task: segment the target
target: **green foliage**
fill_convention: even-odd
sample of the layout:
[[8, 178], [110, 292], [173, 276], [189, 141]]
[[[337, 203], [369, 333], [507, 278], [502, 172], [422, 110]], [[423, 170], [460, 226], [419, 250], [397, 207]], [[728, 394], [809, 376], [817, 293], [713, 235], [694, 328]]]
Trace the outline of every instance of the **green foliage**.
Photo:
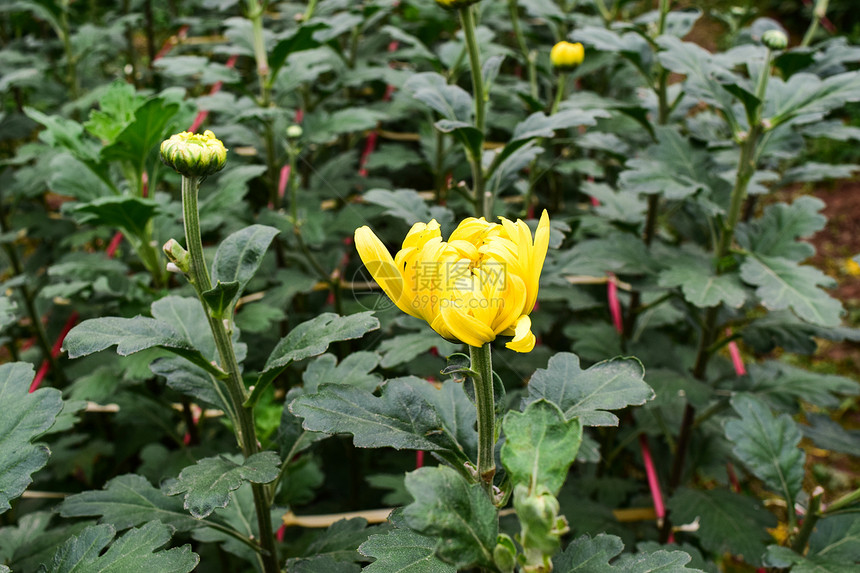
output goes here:
[[250, 456], [240, 464], [224, 456], [205, 458], [183, 470], [175, 480], [170, 480], [163, 484], [163, 491], [168, 495], [176, 495], [184, 493], [184, 507], [197, 519], [205, 518], [217, 508], [228, 506], [230, 492], [237, 490], [244, 482], [257, 483], [269, 483], [277, 478], [280, 466], [280, 460], [275, 452], [263, 452]]
[[34, 374], [32, 367], [24, 363], [0, 364], [0, 400], [7, 409], [0, 424], [0, 514], [11, 508], [10, 501], [20, 496], [32, 481], [31, 475], [43, 467], [48, 461], [50, 450], [44, 443], [31, 443], [47, 431], [54, 423], [57, 416], [64, 407], [60, 392], [55, 389], [47, 388], [28, 393]]
[[[192, 571], [199, 562], [199, 557], [191, 551], [190, 546], [159, 551], [171, 538], [171, 531], [168, 526], [152, 520], [138, 529], [133, 529], [115, 540], [115, 529], [109, 525], [93, 526], [83, 530], [80, 534], [69, 539], [56, 553], [50, 566], [47, 570], [51, 573], [64, 573], [73, 571], [90, 572], [128, 572], [137, 571], [144, 567], [168, 573], [186, 573]], [[111, 545], [103, 555], [98, 554], [109, 545]]]
[[436, 551], [441, 559], [459, 568], [476, 565], [483, 566], [493, 566], [493, 551], [498, 533], [497, 509], [479, 484], [470, 484], [458, 473], [445, 465], [433, 468], [423, 468], [407, 474], [406, 486], [415, 501], [404, 509], [404, 517], [410, 528], [436, 539]]

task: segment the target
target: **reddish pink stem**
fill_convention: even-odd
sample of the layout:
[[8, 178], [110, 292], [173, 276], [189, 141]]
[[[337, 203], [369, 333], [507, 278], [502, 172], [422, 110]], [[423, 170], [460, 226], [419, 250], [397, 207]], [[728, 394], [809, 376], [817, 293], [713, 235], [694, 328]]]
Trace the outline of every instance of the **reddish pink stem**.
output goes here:
[[607, 291], [609, 308], [615, 329], [621, 334], [623, 331], [623, 324], [621, 307], [619, 298], [618, 297], [618, 289], [616, 276], [611, 272], [606, 274], [609, 279], [607, 282]]
[[[76, 323], [80, 315], [75, 311], [69, 316], [63, 329], [55, 342], [51, 351], [51, 355], [55, 358], [59, 356], [63, 342], [67, 334]], [[50, 362], [46, 358], [42, 363], [39, 370], [33, 380], [29, 390], [31, 393], [39, 388], [50, 368]]]
[[[642, 456], [650, 492], [653, 500], [655, 512], [658, 519], [661, 523], [665, 519], [666, 513], [663, 497], [655, 467], [646, 435], [640, 433], [639, 442]], [[667, 542], [674, 543], [674, 534], [670, 532]]]
[[[729, 351], [735, 371], [738, 376], [742, 376], [747, 374], [741, 354], [735, 340], [728, 342], [728, 347]], [[726, 333], [727, 336], [731, 336], [731, 330], [727, 328]]]

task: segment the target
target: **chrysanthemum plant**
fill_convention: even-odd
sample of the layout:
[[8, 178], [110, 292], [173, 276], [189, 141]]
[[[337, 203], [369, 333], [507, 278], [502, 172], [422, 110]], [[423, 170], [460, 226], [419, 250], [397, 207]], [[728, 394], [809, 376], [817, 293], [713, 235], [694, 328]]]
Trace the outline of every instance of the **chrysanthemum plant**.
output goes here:
[[[13, 360], [47, 359], [40, 373], [21, 361], [0, 365], [0, 571], [243, 571], [328, 573], [725, 571], [767, 566], [770, 571], [849, 571], [857, 567], [858, 489], [849, 472], [811, 461], [823, 450], [857, 456], [857, 433], [834, 422], [856, 413], [857, 382], [797, 366], [821, 339], [859, 339], [841, 320], [841, 305], [820, 288], [829, 279], [803, 262], [814, 251], [805, 239], [825, 225], [820, 201], [801, 195], [797, 184], [851, 174], [855, 167], [811, 162], [805, 154], [810, 140], [859, 138], [837, 113], [860, 96], [860, 50], [838, 38], [816, 43], [827, 2], [819, 2], [799, 47], [770, 19], [744, 27], [744, 10], [725, 13], [727, 50], [712, 53], [684, 40], [702, 13], [649, 2], [478, 2], [469, 0], [276, 3], [180, 2], [197, 41], [179, 47], [182, 55], [119, 63], [138, 38], [108, 31], [116, 48], [93, 54], [87, 41], [99, 3], [12, 3], [3, 15], [32, 6], [57, 34], [66, 58], [61, 89], [36, 89], [27, 79], [61, 50], [28, 57], [33, 41], [0, 62], [13, 132], [36, 121], [43, 130], [4, 165], [0, 221], [14, 299], [0, 299], [0, 333]], [[85, 317], [64, 339], [70, 360], [54, 356], [48, 334]], [[196, 104], [233, 153], [211, 131], [185, 132]], [[9, 343], [8, 332], [32, 331], [36, 345]], [[129, 83], [104, 81], [103, 72], [130, 68]], [[222, 90], [191, 102], [214, 79]], [[15, 23], [16, 35], [49, 27]], [[159, 22], [157, 11], [127, 21]], [[88, 25], [72, 35], [74, 18]]]

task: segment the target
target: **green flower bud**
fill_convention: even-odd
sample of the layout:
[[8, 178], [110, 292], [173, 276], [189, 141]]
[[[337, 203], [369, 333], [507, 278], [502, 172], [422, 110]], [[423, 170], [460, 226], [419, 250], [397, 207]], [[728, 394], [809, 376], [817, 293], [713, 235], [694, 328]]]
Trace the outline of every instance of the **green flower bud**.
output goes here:
[[301, 126], [293, 124], [289, 126], [286, 131], [287, 138], [292, 139], [297, 139], [303, 136], [303, 130]]
[[184, 176], [189, 177], [204, 177], [220, 171], [225, 165], [227, 151], [222, 142], [216, 138], [212, 131], [207, 130], [202, 134], [184, 132], [177, 134], [162, 142], [160, 149], [162, 162]]
[[777, 29], [769, 29], [762, 36], [762, 43], [771, 50], [783, 50], [787, 47], [788, 39], [785, 33]]
[[584, 59], [584, 46], [580, 43], [573, 43], [562, 41], [556, 44], [552, 49], [550, 55], [551, 62], [554, 68], [559, 71], [570, 71], [574, 69], [582, 63]]
[[437, 4], [445, 8], [450, 9], [458, 9], [462, 7], [477, 3], [481, 0], [436, 0]]
[[188, 273], [190, 269], [190, 255], [175, 239], [171, 239], [163, 245], [163, 251], [170, 262], [172, 264], [180, 271], [184, 273]]
[[505, 573], [513, 573], [517, 563], [517, 549], [511, 537], [506, 534], [502, 533], [497, 536], [497, 544], [493, 551], [493, 558], [494, 562], [499, 569]]

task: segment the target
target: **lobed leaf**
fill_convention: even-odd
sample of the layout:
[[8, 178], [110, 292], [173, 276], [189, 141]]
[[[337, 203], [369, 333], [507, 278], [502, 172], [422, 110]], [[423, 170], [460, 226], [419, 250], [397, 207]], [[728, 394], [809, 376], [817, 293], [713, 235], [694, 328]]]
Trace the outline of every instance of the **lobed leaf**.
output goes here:
[[0, 403], [4, 412], [0, 419], [0, 514], [11, 508], [9, 501], [20, 496], [32, 481], [31, 475], [46, 465], [51, 451], [46, 445], [31, 442], [47, 431], [54, 423], [57, 416], [63, 408], [61, 391], [53, 388], [42, 388], [30, 393], [30, 385], [34, 377], [34, 368], [28, 363], [15, 362], [0, 365]]

